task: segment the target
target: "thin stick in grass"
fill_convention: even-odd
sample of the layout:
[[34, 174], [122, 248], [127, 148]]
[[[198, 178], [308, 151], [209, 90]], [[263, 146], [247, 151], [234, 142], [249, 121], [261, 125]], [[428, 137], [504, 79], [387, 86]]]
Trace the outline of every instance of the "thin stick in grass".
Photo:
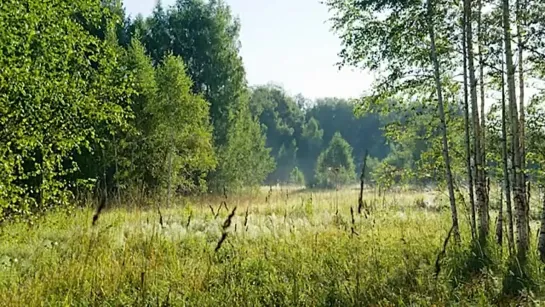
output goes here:
[[222, 227], [224, 231], [231, 225], [232, 219], [234, 217], [237, 207], [235, 207], [224, 222], [223, 226]]
[[218, 212], [219, 214], [219, 210], [223, 207], [225, 207], [225, 210], [228, 211], [229, 211], [229, 209], [227, 205], [227, 203], [224, 199], [221, 203], [219, 209], [218, 207]]
[[246, 232], [248, 228], [247, 227], [248, 219], [249, 211], [249, 207], [247, 207], [246, 209], [244, 221], [243, 227], [244, 226], [246, 230]]
[[186, 227], [187, 228], [189, 228], [192, 217], [193, 212], [190, 212], [190, 213], [187, 220]]
[[221, 247], [224, 242], [227, 238], [228, 234], [227, 230], [231, 224], [236, 211], [237, 207], [234, 207], [232, 211], [224, 222], [222, 228], [223, 229], [221, 238], [220, 239], [218, 242], [214, 251], [217, 252]]
[[355, 236], [353, 235], [359, 236], [355, 229], [355, 220], [353, 207], [351, 205], [350, 209], [351, 217], [351, 236]]
[[360, 188], [358, 200], [358, 214], [361, 214], [363, 209], [365, 208], [367, 210], [366, 206], [364, 207], [365, 204], [363, 200], [363, 191], [365, 183], [365, 179], [366, 163], [368, 154], [368, 150], [366, 150], [365, 153], [360, 178]]
[[92, 225], [95, 226], [101, 213], [105, 207], [106, 205], [106, 197], [102, 197], [101, 200], [101, 201], [94, 215], [93, 214]]
[[212, 205], [209, 205], [209, 207], [211, 211], [214, 218], [215, 219], [216, 219], [219, 213], [219, 211], [221, 207], [219, 208], [218, 208], [217, 212], [214, 212], [214, 209]]
[[159, 206], [157, 204], [157, 211], [159, 215], [159, 222], [161, 227], [164, 228], [163, 216]]
[[445, 256], [448, 243], [453, 231], [454, 227], [454, 224], [450, 229], [447, 236], [444, 241], [443, 243], [443, 247], [441, 251], [438, 255], [435, 262], [435, 270], [434, 274], [436, 279], [437, 279], [441, 269], [440, 263], [441, 259]]
[[268, 203], [269, 203], [269, 201], [271, 197], [273, 192], [272, 185], [270, 185], [269, 188], [269, 190], [267, 195], [265, 199], [265, 202]]

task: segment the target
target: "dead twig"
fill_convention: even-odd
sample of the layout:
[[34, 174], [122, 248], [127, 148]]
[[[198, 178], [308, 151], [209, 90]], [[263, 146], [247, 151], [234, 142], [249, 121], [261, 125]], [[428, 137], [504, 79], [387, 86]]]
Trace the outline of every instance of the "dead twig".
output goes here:
[[186, 227], [187, 229], [190, 225], [191, 220], [192, 218], [192, 214], [193, 214], [191, 211], [190, 213], [187, 220]]
[[209, 207], [211, 211], [214, 218], [215, 220], [219, 214], [220, 208], [222, 207], [218, 208], [217, 212], [214, 212], [214, 209], [212, 205], [209, 205]]
[[164, 228], [163, 216], [159, 206], [157, 204], [157, 211], [159, 215], [159, 222], [161, 227]]
[[227, 218], [224, 222], [222, 226], [222, 235], [217, 244], [215, 248], [214, 252], [217, 252], [221, 247], [224, 242], [227, 238], [228, 234], [227, 230], [230, 225], [231, 225], [232, 221], [233, 218], [236, 212], [237, 207], [234, 207], [234, 208]]
[[102, 197], [101, 200], [101, 201], [94, 215], [93, 214], [92, 225], [95, 226], [101, 213], [105, 207], [106, 205], [106, 197]]
[[359, 236], [355, 229], [355, 220], [353, 207], [351, 205], [350, 209], [351, 217], [351, 236], [355, 236], [353, 235]]
[[446, 248], [450, 239], [451, 236], [454, 229], [454, 224], [453, 224], [450, 229], [447, 236], [444, 241], [443, 244], [442, 250], [441, 251], [438, 255], [435, 262], [435, 272], [434, 274], [436, 279], [437, 279], [441, 269], [440, 264], [441, 259], [445, 256], [446, 252]]
[[368, 150], [366, 150], [365, 153], [360, 178], [360, 191], [358, 201], [358, 214], [362, 215], [361, 214], [365, 204], [363, 200], [363, 192], [365, 180], [366, 161], [367, 161], [368, 154]]

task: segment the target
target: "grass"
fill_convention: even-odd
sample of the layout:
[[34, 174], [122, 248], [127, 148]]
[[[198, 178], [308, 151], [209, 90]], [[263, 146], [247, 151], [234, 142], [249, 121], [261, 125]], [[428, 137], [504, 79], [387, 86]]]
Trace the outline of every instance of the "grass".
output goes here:
[[[4, 225], [0, 230], [0, 305], [11, 306], [278, 306], [431, 306], [457, 305], [464, 306], [534, 303], [544, 298], [545, 276], [535, 254], [530, 255], [527, 266], [532, 282], [531, 291], [511, 297], [503, 295], [504, 281], [510, 280], [508, 253], [492, 243], [487, 248], [488, 261], [486, 266], [479, 265], [479, 257], [472, 251], [468, 228], [462, 228], [462, 247], [450, 244], [442, 261], [440, 274], [435, 278], [435, 261], [450, 227], [450, 217], [445, 197], [429, 192], [402, 191], [378, 197], [371, 190], [366, 193], [366, 202], [374, 207], [368, 217], [355, 213], [352, 220], [350, 207], [356, 210], [358, 190], [332, 191], [276, 190], [271, 192], [267, 190], [230, 197], [220, 210], [221, 197], [204, 197], [180, 200], [172, 208], [161, 208], [162, 224], [156, 207], [143, 208], [127, 207], [105, 210], [92, 228], [93, 208], [80, 208], [49, 213], [32, 224], [20, 222]], [[236, 211], [229, 224], [226, 220], [235, 207]], [[224, 232], [226, 237], [217, 251], [218, 243]], [[464, 226], [468, 222], [461, 216]]]

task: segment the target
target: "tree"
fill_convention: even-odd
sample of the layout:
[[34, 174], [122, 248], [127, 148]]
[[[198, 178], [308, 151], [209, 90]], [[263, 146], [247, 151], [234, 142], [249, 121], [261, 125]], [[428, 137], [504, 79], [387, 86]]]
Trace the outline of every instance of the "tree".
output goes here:
[[351, 146], [343, 139], [340, 133], [335, 133], [326, 150], [322, 152], [318, 158], [316, 166], [316, 177], [318, 185], [324, 187], [333, 187], [349, 183], [355, 181], [355, 167], [354, 165]]
[[160, 187], [158, 178], [153, 174], [151, 166], [156, 162], [155, 146], [153, 145], [154, 121], [152, 114], [153, 104], [157, 102], [158, 88], [156, 80], [156, 74], [150, 58], [146, 55], [144, 46], [135, 38], [133, 38], [127, 52], [126, 61], [127, 68], [135, 73], [134, 86], [135, 91], [131, 99], [133, 102], [132, 107], [132, 111], [134, 115], [132, 122], [135, 132], [132, 136], [126, 137], [129, 144], [128, 154], [130, 158], [130, 166], [128, 167], [129, 179], [133, 185], [143, 185], [144, 187], [153, 191]]
[[324, 130], [320, 128], [319, 123], [313, 116], [304, 124], [300, 144], [300, 148], [297, 159], [303, 173], [306, 179], [307, 184], [315, 184], [314, 172], [317, 159], [322, 149], [323, 143], [323, 138]]
[[473, 156], [475, 164], [475, 182], [477, 207], [479, 218], [479, 238], [482, 243], [486, 242], [486, 238], [489, 230], [488, 213], [486, 198], [486, 180], [484, 176], [484, 170], [482, 150], [482, 134], [481, 123], [479, 119], [479, 113], [477, 91], [477, 80], [475, 75], [475, 71], [473, 41], [473, 34], [471, 0], [464, 0], [465, 30], [467, 60], [469, 76], [470, 95], [473, 128], [474, 134], [473, 141]]
[[335, 133], [340, 132], [343, 136], [351, 145], [354, 149], [354, 155], [361, 158], [367, 149], [370, 155], [381, 159], [387, 156], [389, 148], [387, 145], [382, 128], [384, 123], [379, 114], [372, 112], [359, 112], [360, 106], [353, 101], [331, 97], [317, 99], [312, 107], [308, 108], [306, 115], [307, 119], [313, 118], [317, 120], [323, 132], [323, 140], [325, 144], [329, 143]]
[[266, 141], [267, 147], [271, 148], [271, 153], [275, 160], [277, 168], [267, 177], [267, 182], [271, 183], [282, 182], [288, 182], [290, 172], [297, 163], [296, 158], [298, 150], [298, 142], [301, 138], [303, 117], [303, 111], [298, 107], [293, 99], [287, 95], [281, 87], [271, 85], [255, 87], [252, 91], [250, 102], [250, 106], [253, 116], [257, 117], [262, 126], [264, 126], [266, 133]]
[[[407, 1], [354, 1], [330, 0], [326, 2], [335, 15], [333, 19], [333, 29], [340, 33], [343, 48], [340, 54], [342, 61], [341, 65], [351, 65], [365, 68], [381, 73], [382, 77], [376, 83], [371, 93], [362, 99], [362, 108], [366, 111], [378, 110], [382, 112], [390, 112], [418, 100], [425, 101], [432, 91], [437, 95], [439, 110], [441, 105], [443, 87], [455, 92], [452, 82], [452, 59], [456, 58], [452, 44], [453, 24], [448, 6], [439, 1], [432, 3], [428, 1], [424, 7], [421, 2]], [[441, 123], [443, 161], [451, 205], [453, 229], [457, 239], [458, 223], [452, 176], [450, 174], [448, 139], [446, 124], [446, 106], [443, 111], [438, 110]], [[426, 43], [429, 38], [430, 44]]]
[[441, 126], [443, 159], [445, 163], [445, 170], [451, 210], [451, 214], [453, 223], [452, 228], [454, 232], [455, 239], [459, 242], [460, 238], [457, 211], [454, 190], [454, 183], [451, 168], [446, 119], [444, 108], [443, 95], [443, 87], [441, 79], [440, 65], [437, 56], [437, 52], [435, 40], [434, 19], [435, 15], [431, 0], [427, 0], [428, 20], [428, 28], [430, 39], [430, 48], [431, 50], [430, 57], [434, 67], [434, 74], [438, 103], [438, 107]]
[[[152, 13], [151, 17], [145, 20], [144, 29], [140, 25], [141, 23], [138, 18], [133, 21], [133, 25], [130, 30], [136, 32], [130, 34], [138, 34], [143, 35], [141, 38], [155, 64], [158, 65], [170, 50], [172, 52], [170, 27], [167, 13], [162, 5], [161, 1], [158, 1]], [[143, 31], [141, 30], [147, 30], [143, 33], [138, 33]]]
[[506, 202], [506, 207], [508, 222], [508, 243], [510, 251], [514, 251], [514, 243], [513, 220], [512, 216], [511, 195], [511, 179], [509, 175], [508, 160], [509, 160], [508, 155], [507, 145], [508, 141], [506, 118], [506, 102], [505, 79], [504, 66], [502, 61], [501, 80], [501, 89], [502, 93], [501, 100], [501, 107], [502, 151], [502, 155], [503, 177], [504, 187]]
[[525, 262], [529, 241], [527, 214], [526, 211], [526, 196], [524, 195], [523, 178], [523, 174], [521, 168], [521, 151], [519, 139], [519, 121], [516, 102], [515, 85], [515, 67], [513, 63], [513, 54], [511, 44], [510, 22], [509, 11], [509, 0], [502, 0], [502, 14], [505, 51], [505, 57], [507, 73], [507, 89], [509, 105], [510, 125], [511, 129], [513, 158], [512, 164], [514, 201], [517, 219], [516, 218], [517, 235], [517, 251], [519, 260], [523, 263]]
[[474, 192], [474, 181], [471, 150], [471, 136], [469, 113], [470, 113], [469, 106], [468, 77], [467, 52], [467, 33], [466, 29], [467, 29], [466, 23], [468, 22], [465, 10], [462, 19], [462, 40], [463, 74], [463, 93], [464, 115], [464, 123], [466, 158], [467, 178], [468, 185], [471, 215], [471, 224], [472, 238], [475, 239], [477, 235], [476, 212]]
[[103, 12], [100, 1], [90, 0], [63, 1], [55, 0], [46, 2], [29, 0], [21, 1], [3, 1], [0, 13], [0, 43], [2, 48], [0, 79], [0, 163], [2, 170], [0, 177], [0, 220], [10, 213], [25, 214], [68, 202], [76, 186], [91, 179], [80, 172], [73, 154], [92, 149], [91, 144], [99, 143], [99, 138], [104, 135], [98, 131], [116, 131], [127, 126], [128, 111], [131, 73], [123, 71], [123, 67], [119, 64], [120, 56], [114, 46], [90, 33], [79, 21], [84, 20], [90, 26], [97, 27], [102, 23]]
[[297, 162], [296, 158], [298, 149], [294, 138], [289, 146], [282, 145], [275, 159], [276, 163], [276, 168], [269, 176], [270, 179], [269, 182], [289, 182], [291, 170], [296, 167]]
[[294, 167], [292, 171], [290, 173], [290, 178], [289, 183], [291, 184], [304, 186], [305, 184], [305, 179], [304, 174], [300, 171], [298, 167]]
[[199, 95], [192, 94], [191, 90], [192, 82], [186, 74], [184, 62], [178, 57], [167, 55], [157, 72], [157, 77], [158, 90], [157, 101], [148, 107], [153, 119], [153, 130], [151, 134], [153, 145], [156, 149], [157, 153], [155, 162], [152, 166], [154, 174], [166, 187], [170, 196], [172, 185], [184, 191], [192, 191], [193, 189], [206, 187], [204, 180], [209, 170], [213, 169], [216, 163], [212, 146], [212, 129], [209, 123], [208, 112], [208, 103]]
[[542, 101], [543, 93], [541, 93], [531, 102], [527, 109], [528, 113], [527, 124], [528, 133], [526, 133], [528, 149], [528, 163], [530, 166], [529, 173], [531, 176], [539, 186], [542, 193], [542, 201], [540, 223], [541, 223], [539, 233], [538, 245], [537, 247], [541, 261], [545, 263], [545, 179], [545, 173], [540, 166], [545, 162], [545, 147], [543, 144], [543, 139], [545, 136], [545, 110], [541, 102]]
[[224, 187], [233, 188], [249, 187], [256, 186], [262, 183], [270, 172], [275, 169], [275, 162], [270, 153], [270, 149], [265, 147], [266, 138], [258, 123], [249, 114], [247, 106], [242, 106], [246, 108], [238, 112], [238, 119], [233, 121], [232, 125], [228, 132], [228, 145], [220, 148], [218, 154], [218, 168], [222, 170], [215, 173], [215, 177], [211, 183], [214, 190], [219, 190]]
[[[207, 179], [213, 183], [209, 187], [221, 189], [225, 186], [236, 188], [242, 185], [259, 184], [264, 178], [261, 172], [252, 173], [238, 167], [246, 164], [234, 159], [244, 156], [250, 165], [262, 164], [258, 169], [270, 171], [270, 158], [263, 158], [266, 150], [259, 124], [251, 114], [248, 105], [249, 97], [242, 60], [239, 54], [240, 45], [238, 38], [240, 26], [237, 20], [232, 17], [229, 6], [221, 1], [179, 0], [166, 11], [159, 2], [151, 17], [146, 20], [147, 31], [142, 39], [154, 62], [159, 63], [168, 51], [183, 58], [187, 66], [187, 73], [193, 82], [192, 91], [197, 94], [202, 94], [203, 98], [210, 103], [209, 114], [213, 129], [214, 148], [221, 163]], [[250, 146], [254, 151], [242, 151]]]

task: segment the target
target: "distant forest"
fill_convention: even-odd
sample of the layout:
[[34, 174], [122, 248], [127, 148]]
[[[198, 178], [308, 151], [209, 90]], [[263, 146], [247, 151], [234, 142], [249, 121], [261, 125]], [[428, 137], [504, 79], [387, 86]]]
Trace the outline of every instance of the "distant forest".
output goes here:
[[[366, 151], [372, 165], [376, 164], [378, 160], [383, 160], [391, 151], [391, 147], [387, 143], [383, 130], [384, 125], [379, 115], [371, 113], [360, 116], [356, 116], [354, 112], [356, 105], [348, 100], [335, 98], [324, 98], [313, 101], [307, 99], [300, 95], [293, 97], [289, 96], [281, 87], [273, 85], [252, 87], [251, 93], [250, 106], [253, 115], [258, 118], [265, 132], [267, 147], [271, 148], [271, 155], [275, 158], [276, 168], [266, 179], [266, 184], [281, 183], [301, 183], [302, 177], [307, 185], [312, 186], [318, 184], [316, 176], [317, 161], [321, 153], [326, 150], [336, 134], [348, 143], [351, 152], [350, 157], [353, 161], [357, 170], [361, 170]], [[350, 178], [354, 183], [357, 175], [353, 173]], [[303, 177], [297, 175], [297, 171], [302, 172]]]

